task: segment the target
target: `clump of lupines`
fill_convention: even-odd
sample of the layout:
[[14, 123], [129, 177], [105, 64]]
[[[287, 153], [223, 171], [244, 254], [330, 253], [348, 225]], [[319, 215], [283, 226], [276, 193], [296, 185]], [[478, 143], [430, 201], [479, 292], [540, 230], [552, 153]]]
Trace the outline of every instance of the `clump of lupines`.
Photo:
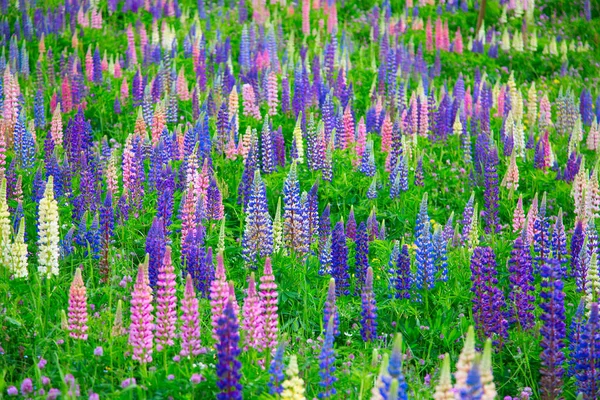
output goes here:
[[238, 358], [240, 353], [239, 344], [239, 329], [238, 318], [234, 311], [233, 299], [229, 298], [226, 303], [222, 315], [218, 321], [217, 334], [218, 340], [216, 345], [217, 357], [218, 359], [216, 368], [217, 378], [217, 386], [220, 391], [217, 395], [217, 399], [223, 400], [228, 399], [242, 399], [242, 385], [240, 384], [241, 374], [241, 364]]
[[76, 268], [75, 274], [71, 286], [69, 294], [68, 324], [69, 328], [69, 334], [73, 339], [87, 340], [88, 336], [87, 332], [88, 330], [87, 320], [88, 322], [86, 289], [82, 277], [81, 268]]
[[43, 198], [40, 200], [38, 212], [38, 271], [44, 277], [50, 278], [59, 274], [59, 257], [60, 253], [59, 242], [59, 223], [58, 206], [57, 202], [54, 198], [53, 177], [50, 176], [45, 186]]
[[152, 304], [153, 300], [152, 292], [147, 275], [147, 261], [139, 266], [136, 280], [132, 294], [131, 303], [131, 321], [129, 329], [129, 343], [133, 350], [132, 358], [142, 364], [152, 362], [153, 342], [154, 337], [153, 330], [153, 324], [154, 318], [152, 312], [154, 308]]
[[560, 264], [554, 259], [549, 259], [542, 265], [540, 273], [542, 278], [542, 290], [540, 294], [542, 301], [540, 305], [543, 312], [541, 317], [543, 324], [539, 331], [542, 336], [541, 346], [543, 350], [540, 356], [542, 365], [540, 371], [541, 375], [540, 388], [542, 395], [548, 398], [559, 398], [563, 390], [563, 381], [565, 356], [563, 352], [565, 345], [564, 340], [566, 336], [565, 313], [563, 284], [560, 273]]
[[497, 337], [504, 338], [508, 337], [507, 329], [508, 323], [504, 316], [504, 312], [505, 304], [503, 292], [498, 288], [497, 270], [494, 252], [491, 247], [478, 247], [474, 251], [471, 261], [471, 275], [473, 298], [473, 313], [476, 326], [482, 337]]

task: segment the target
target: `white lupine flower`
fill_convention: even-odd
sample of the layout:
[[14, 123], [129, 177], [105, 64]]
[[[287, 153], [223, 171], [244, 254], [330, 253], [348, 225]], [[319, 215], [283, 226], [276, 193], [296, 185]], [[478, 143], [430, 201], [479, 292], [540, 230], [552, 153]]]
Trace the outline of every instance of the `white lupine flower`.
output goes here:
[[0, 264], [8, 267], [10, 263], [11, 241], [11, 228], [10, 215], [6, 198], [6, 179], [2, 179], [0, 186]]
[[53, 176], [49, 176], [45, 189], [44, 195], [39, 204], [38, 230], [39, 234], [38, 243], [38, 267], [39, 273], [43, 276], [50, 277], [59, 274], [59, 223], [58, 206], [56, 200], [54, 199]]

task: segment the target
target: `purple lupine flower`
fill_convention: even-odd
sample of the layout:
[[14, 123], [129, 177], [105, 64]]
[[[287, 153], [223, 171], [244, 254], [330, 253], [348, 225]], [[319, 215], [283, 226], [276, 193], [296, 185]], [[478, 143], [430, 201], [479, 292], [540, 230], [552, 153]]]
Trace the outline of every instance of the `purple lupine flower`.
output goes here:
[[356, 279], [355, 294], [360, 293], [365, 283], [367, 270], [369, 267], [369, 262], [368, 258], [369, 252], [369, 239], [366, 224], [362, 221], [358, 228], [355, 244], [355, 271]]
[[579, 394], [583, 394], [583, 399], [590, 400], [597, 399], [600, 392], [600, 327], [599, 306], [597, 302], [589, 304], [589, 316], [587, 322], [581, 332], [577, 346], [577, 350], [575, 354], [576, 363], [575, 367], [577, 380], [576, 384]]
[[475, 322], [475, 327], [479, 332], [481, 337], [493, 337], [508, 338], [507, 327], [508, 323], [503, 315], [505, 304], [503, 292], [496, 286], [498, 285], [496, 261], [494, 252], [491, 247], [478, 247], [474, 251], [471, 261], [471, 275], [473, 298], [473, 315]]
[[283, 393], [283, 388], [282, 384], [285, 379], [284, 371], [285, 365], [283, 359], [285, 347], [285, 343], [281, 342], [278, 346], [270, 365], [269, 370], [270, 377], [268, 387], [269, 385], [269, 393], [274, 394], [272, 395], [279, 394]]
[[534, 232], [533, 241], [533, 246], [535, 254], [535, 264], [536, 270], [541, 265], [549, 258], [551, 257], [550, 226], [546, 214], [546, 192], [544, 194], [534, 221], [533, 228]]
[[584, 289], [586, 277], [586, 267], [580, 258], [580, 255], [584, 244], [585, 234], [582, 221], [578, 219], [575, 224], [574, 232], [571, 241], [571, 273], [575, 278], [578, 291], [583, 291]]
[[540, 269], [542, 279], [540, 296], [542, 300], [540, 306], [543, 312], [540, 318], [544, 322], [539, 332], [542, 336], [541, 346], [543, 350], [540, 356], [541, 362], [540, 375], [541, 373], [540, 389], [544, 398], [560, 398], [563, 388], [563, 378], [564, 372], [563, 365], [565, 358], [563, 351], [565, 345], [564, 340], [566, 336], [565, 312], [563, 283], [561, 279], [560, 264], [554, 259], [548, 259]]
[[254, 268], [256, 268], [258, 258], [267, 256], [271, 254], [273, 249], [273, 233], [272, 220], [268, 210], [265, 185], [261, 178], [260, 171], [256, 170], [254, 176], [252, 187], [252, 191], [249, 199], [246, 220], [246, 225], [242, 241], [243, 257], [246, 262]]
[[216, 345], [217, 356], [218, 360], [216, 369], [217, 373], [217, 386], [220, 391], [217, 395], [217, 399], [222, 400], [226, 400], [242, 399], [242, 385], [240, 384], [241, 372], [241, 364], [238, 358], [240, 353], [239, 344], [239, 323], [234, 311], [233, 298], [230, 297], [227, 301], [222, 315], [219, 319], [216, 333], [218, 338]]
[[463, 227], [461, 238], [463, 243], [467, 242], [469, 238], [472, 223], [472, 219], [474, 214], [474, 192], [472, 192], [470, 197], [464, 208], [461, 224]]
[[319, 205], [318, 200], [318, 182], [317, 180], [308, 193], [306, 207], [306, 213], [308, 221], [308, 229], [310, 241], [311, 245], [312, 244], [319, 231], [319, 218], [318, 209]]
[[319, 249], [322, 251], [326, 241], [331, 238], [331, 234], [332, 232], [331, 228], [330, 213], [330, 204], [327, 204], [321, 215], [319, 225]]
[[567, 239], [563, 222], [563, 213], [561, 208], [558, 214], [552, 233], [551, 243], [552, 251], [552, 257], [558, 260], [561, 265], [562, 276], [566, 277], [568, 259], [567, 257], [568, 253], [567, 248]]
[[163, 220], [155, 217], [147, 236], [146, 241], [146, 251], [149, 255], [148, 276], [151, 287], [156, 287], [157, 280], [160, 266], [163, 261], [166, 249], [166, 240], [164, 234]]
[[319, 374], [321, 379], [319, 383], [322, 389], [319, 391], [318, 396], [321, 399], [327, 399], [335, 396], [337, 392], [334, 385], [338, 378], [334, 376], [336, 370], [335, 363], [335, 353], [333, 348], [334, 342], [334, 318], [332, 315], [328, 321], [324, 340], [319, 357], [319, 367], [320, 369]]
[[362, 304], [361, 319], [361, 334], [364, 341], [371, 341], [377, 339], [377, 309], [375, 297], [373, 291], [373, 271], [371, 267], [369, 267], [366, 272], [366, 277], [365, 282], [361, 289]]
[[346, 224], [346, 237], [352, 240], [356, 240], [357, 232], [357, 228], [356, 221], [354, 213], [354, 209], [352, 205], [348, 216], [348, 220]]
[[396, 264], [394, 281], [395, 287], [395, 298], [410, 298], [410, 292], [412, 279], [411, 274], [410, 257], [407, 244], [403, 244], [402, 248], [398, 254]]
[[423, 158], [424, 157], [420, 156], [417, 162], [417, 165], [415, 173], [414, 182], [415, 186], [424, 186], [424, 179], [423, 162]]
[[267, 114], [264, 121], [260, 139], [261, 153], [261, 167], [263, 173], [267, 174], [271, 173], [275, 171], [276, 161], [275, 153], [273, 136], [269, 124], [269, 118]]
[[485, 225], [485, 233], [499, 233], [501, 229], [500, 222], [498, 215], [499, 204], [498, 203], [499, 198], [498, 177], [497, 167], [498, 165], [498, 155], [496, 147], [491, 147], [485, 160], [484, 183], [485, 181], [484, 200], [485, 209], [483, 211], [483, 218]]
[[570, 377], [574, 376], [576, 372], [577, 360], [577, 347], [585, 325], [586, 304], [585, 297], [582, 297], [575, 314], [571, 322], [568, 337], [568, 349], [570, 357], [568, 363], [569, 367], [567, 373]]
[[[382, 384], [379, 389], [381, 395], [383, 399], [390, 399], [394, 398], [398, 400], [408, 400], [408, 386], [405, 380], [404, 375], [402, 372], [402, 362], [404, 355], [402, 349], [402, 336], [398, 333], [395, 338], [387, 369], [381, 376]], [[391, 393], [393, 380], [397, 382], [397, 393]]]
[[430, 223], [428, 221], [423, 224], [423, 233], [414, 241], [417, 248], [415, 262], [417, 271], [416, 276], [416, 288], [420, 290], [424, 288], [430, 290], [435, 287], [435, 276], [436, 272], [435, 263], [435, 254], [430, 227]]
[[523, 228], [522, 235], [515, 240], [508, 264], [508, 269], [510, 273], [510, 288], [509, 299], [510, 305], [508, 309], [509, 322], [518, 324], [524, 330], [528, 330], [534, 327], [534, 316], [533, 314], [535, 298], [532, 293], [535, 291], [533, 273], [532, 260], [527, 238], [527, 230]]
[[593, 121], [595, 116], [593, 110], [593, 100], [591, 94], [587, 88], [583, 88], [583, 89], [580, 95], [580, 109], [581, 121], [587, 126], [591, 125]]
[[334, 227], [332, 237], [332, 267], [331, 276], [335, 279], [336, 289], [336, 294], [340, 296], [349, 294], [348, 250], [345, 237], [343, 221], [339, 221]]

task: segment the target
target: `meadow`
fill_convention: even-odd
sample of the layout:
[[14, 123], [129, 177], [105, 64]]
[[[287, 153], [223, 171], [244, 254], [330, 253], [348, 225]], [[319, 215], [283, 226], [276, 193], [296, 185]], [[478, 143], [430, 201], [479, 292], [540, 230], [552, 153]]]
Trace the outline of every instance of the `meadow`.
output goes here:
[[598, 156], [600, 149], [600, 5], [589, 0], [84, 0], [0, 1], [0, 398], [31, 399], [414, 399], [457, 400], [600, 399], [600, 252], [596, 220], [600, 215]]

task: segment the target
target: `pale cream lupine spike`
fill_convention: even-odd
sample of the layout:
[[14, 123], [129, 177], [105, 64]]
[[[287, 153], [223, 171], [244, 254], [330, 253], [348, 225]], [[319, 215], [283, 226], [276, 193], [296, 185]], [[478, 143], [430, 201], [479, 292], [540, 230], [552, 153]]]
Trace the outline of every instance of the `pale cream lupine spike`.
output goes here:
[[488, 338], [484, 346], [483, 354], [481, 359], [480, 370], [481, 382], [483, 386], [483, 395], [482, 400], [492, 400], [496, 398], [497, 394], [496, 388], [495, 384], [493, 380], [492, 359], [492, 341]]
[[304, 383], [303, 379], [299, 377], [299, 370], [296, 355], [292, 355], [289, 362], [288, 367], [286, 370], [287, 379], [282, 383], [284, 389], [281, 395], [281, 400], [305, 400], [304, 391], [305, 393]]
[[58, 206], [54, 196], [54, 189], [53, 176], [49, 176], [45, 188], [44, 195], [40, 201], [39, 206], [38, 231], [39, 236], [38, 243], [38, 271], [44, 277], [59, 276], [59, 223]]
[[25, 218], [22, 217], [19, 224], [19, 228], [14, 241], [11, 247], [11, 271], [14, 275], [15, 278], [28, 278], [28, 268], [27, 245], [24, 240], [25, 224]]
[[455, 398], [453, 391], [453, 387], [452, 382], [450, 366], [450, 358], [448, 353], [446, 353], [443, 360], [442, 364], [440, 377], [438, 385], [436, 386], [436, 390], [433, 396], [434, 400], [454, 400]]
[[456, 365], [457, 370], [455, 374], [456, 383], [455, 386], [456, 390], [466, 387], [466, 379], [476, 357], [477, 353], [475, 349], [475, 335], [473, 326], [470, 326], [466, 336], [464, 345]]
[[4, 266], [8, 267], [11, 262], [11, 237], [12, 231], [11, 227], [10, 214], [6, 197], [7, 182], [5, 178], [3, 178], [0, 184], [0, 264]]
[[383, 400], [383, 396], [381, 395], [380, 388], [384, 385], [383, 378], [387, 373], [388, 366], [389, 362], [389, 356], [386, 352], [382, 357], [382, 360], [380, 365], [379, 374], [378, 374], [371, 391], [371, 400]]

